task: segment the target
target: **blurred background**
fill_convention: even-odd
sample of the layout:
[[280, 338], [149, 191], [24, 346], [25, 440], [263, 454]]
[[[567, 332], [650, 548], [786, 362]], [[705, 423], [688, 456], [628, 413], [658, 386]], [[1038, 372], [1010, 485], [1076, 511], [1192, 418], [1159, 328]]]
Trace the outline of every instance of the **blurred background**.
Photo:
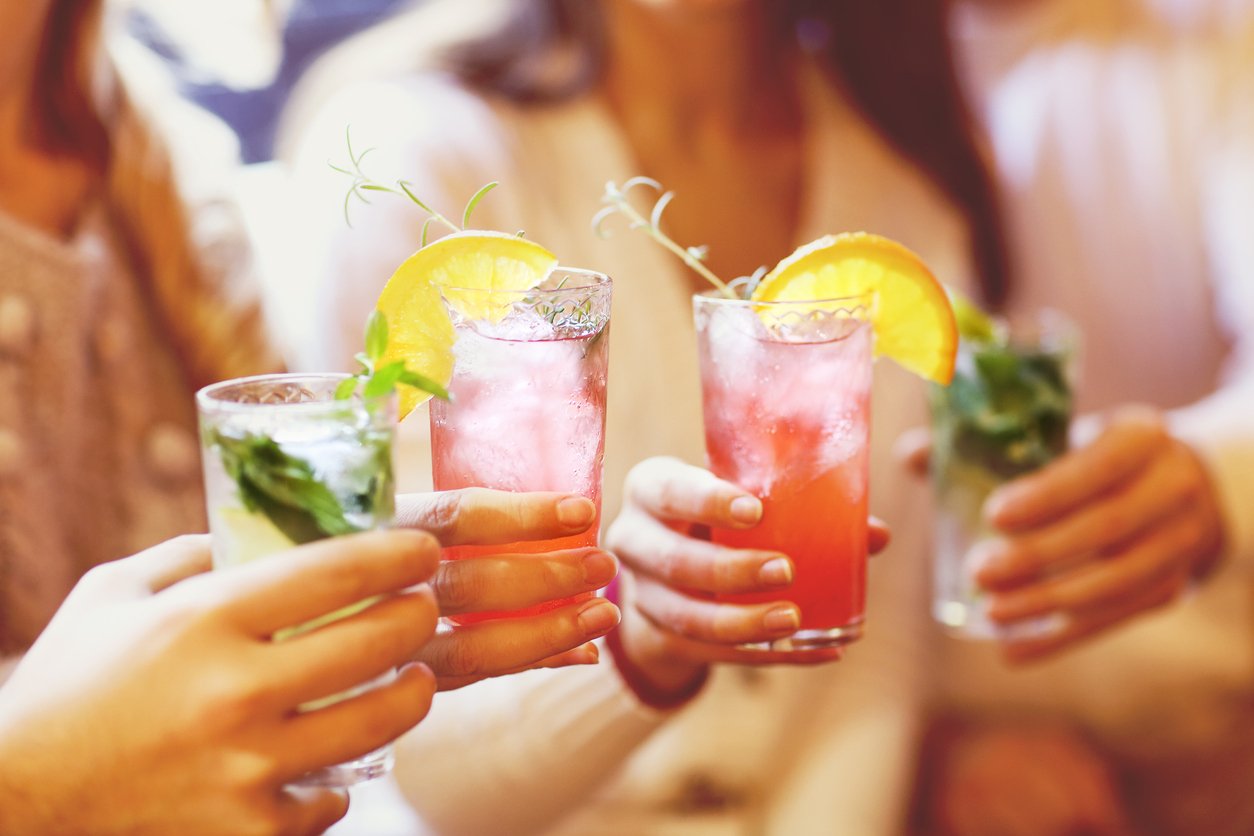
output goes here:
[[273, 156], [275, 134], [283, 106], [302, 73], [328, 49], [401, 8], [419, 4], [419, 0], [225, 0], [211, 4], [190, 4], [165, 0], [135, 0], [125, 11], [125, 29], [138, 41], [153, 51], [170, 70], [183, 94], [222, 119], [238, 135], [242, 160], [246, 163], [266, 162]]

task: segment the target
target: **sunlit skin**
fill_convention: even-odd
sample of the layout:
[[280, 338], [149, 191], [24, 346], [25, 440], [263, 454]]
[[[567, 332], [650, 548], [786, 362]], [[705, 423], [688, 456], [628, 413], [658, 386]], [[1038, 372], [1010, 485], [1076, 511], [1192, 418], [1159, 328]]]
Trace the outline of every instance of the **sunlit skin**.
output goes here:
[[[770, 4], [761, 0], [605, 0], [608, 62], [602, 90], [633, 151], [638, 172], [656, 178], [681, 195], [701, 195], [699, 200], [676, 201], [667, 213], [668, 230], [680, 243], [710, 245], [710, 268], [727, 278], [748, 274], [761, 265], [771, 265], [796, 246], [804, 177], [803, 122], [791, 42], [771, 36]], [[704, 289], [694, 275], [692, 289]]]

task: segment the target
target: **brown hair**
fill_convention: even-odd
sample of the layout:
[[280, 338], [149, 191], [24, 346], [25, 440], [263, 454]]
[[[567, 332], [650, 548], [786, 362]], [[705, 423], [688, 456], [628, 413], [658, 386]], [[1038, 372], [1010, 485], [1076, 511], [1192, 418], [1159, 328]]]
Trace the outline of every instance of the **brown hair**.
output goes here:
[[149, 297], [193, 387], [231, 376], [272, 370], [278, 365], [265, 337], [242, 225], [224, 200], [203, 200], [192, 206], [180, 190], [169, 149], [152, 116], [127, 89], [101, 47], [102, 0], [52, 0], [37, 56], [30, 125], [32, 137], [44, 151], [76, 158], [92, 171], [113, 232]]
[[51, 153], [75, 157], [84, 163], [98, 176], [103, 175], [109, 155], [109, 138], [102, 118], [92, 98], [92, 74], [102, 3], [79, 0], [54, 0], [47, 12], [46, 24], [37, 53], [31, 101], [36, 109], [28, 123], [32, 139], [37, 146]]
[[[980, 150], [968, 105], [960, 89], [949, 40], [950, 0], [775, 0], [771, 5], [781, 26], [801, 27], [814, 39], [827, 67], [872, 124], [899, 152], [922, 170], [966, 215], [982, 299], [990, 306], [1003, 307], [1010, 289], [1010, 270], [996, 187]], [[602, 29], [597, 3], [586, 0], [531, 0], [519, 4], [504, 27], [449, 52], [445, 58], [454, 71], [467, 82], [523, 102], [558, 101], [594, 84], [602, 64]], [[572, 55], [566, 71], [555, 78], [540, 57], [559, 48]]]

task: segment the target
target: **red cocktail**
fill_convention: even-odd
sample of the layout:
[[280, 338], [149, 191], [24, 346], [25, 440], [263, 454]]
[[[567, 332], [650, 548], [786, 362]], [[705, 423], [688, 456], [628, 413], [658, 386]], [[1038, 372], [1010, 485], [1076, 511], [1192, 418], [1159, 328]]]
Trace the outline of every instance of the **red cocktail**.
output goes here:
[[847, 643], [860, 637], [865, 613], [867, 546], [869, 408], [872, 372], [872, 330], [859, 300], [761, 303], [708, 295], [694, 298], [700, 355], [707, 453], [712, 472], [761, 498], [764, 510], [760, 524], [746, 531], [714, 530], [713, 541], [732, 547], [780, 551], [796, 566], [793, 586], [786, 592], [719, 596], [722, 601], [745, 603], [791, 600], [801, 609], [801, 628], [792, 636], [772, 643], [772, 649], [797, 650]]
[[[446, 548], [446, 559], [505, 553], [527, 554], [597, 545], [599, 523], [608, 364], [608, 335], [611, 281], [599, 273], [558, 269], [538, 288], [526, 291], [442, 290], [452, 316], [457, 336], [450, 402], [432, 401], [431, 410], [434, 485], [437, 491], [479, 486], [510, 491], [557, 491], [583, 494], [596, 504], [598, 520], [583, 534], [559, 539], [488, 546]], [[542, 612], [571, 602], [569, 598], [526, 611], [456, 616], [459, 623]]]

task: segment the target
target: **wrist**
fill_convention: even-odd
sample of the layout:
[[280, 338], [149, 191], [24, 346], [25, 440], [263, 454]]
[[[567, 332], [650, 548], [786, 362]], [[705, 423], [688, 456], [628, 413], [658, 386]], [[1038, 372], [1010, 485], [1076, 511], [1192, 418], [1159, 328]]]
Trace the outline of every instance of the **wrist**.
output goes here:
[[619, 599], [619, 580], [615, 579], [606, 592], [606, 597], [618, 605], [623, 612], [623, 619], [619, 626], [606, 636], [606, 644], [618, 673], [640, 702], [653, 708], [667, 710], [678, 708], [691, 700], [702, 690], [709, 674], [709, 664], [680, 659], [664, 651], [658, 641], [653, 641], [643, 632], [652, 630], [638, 617], [628, 614], [629, 607], [623, 606]]

